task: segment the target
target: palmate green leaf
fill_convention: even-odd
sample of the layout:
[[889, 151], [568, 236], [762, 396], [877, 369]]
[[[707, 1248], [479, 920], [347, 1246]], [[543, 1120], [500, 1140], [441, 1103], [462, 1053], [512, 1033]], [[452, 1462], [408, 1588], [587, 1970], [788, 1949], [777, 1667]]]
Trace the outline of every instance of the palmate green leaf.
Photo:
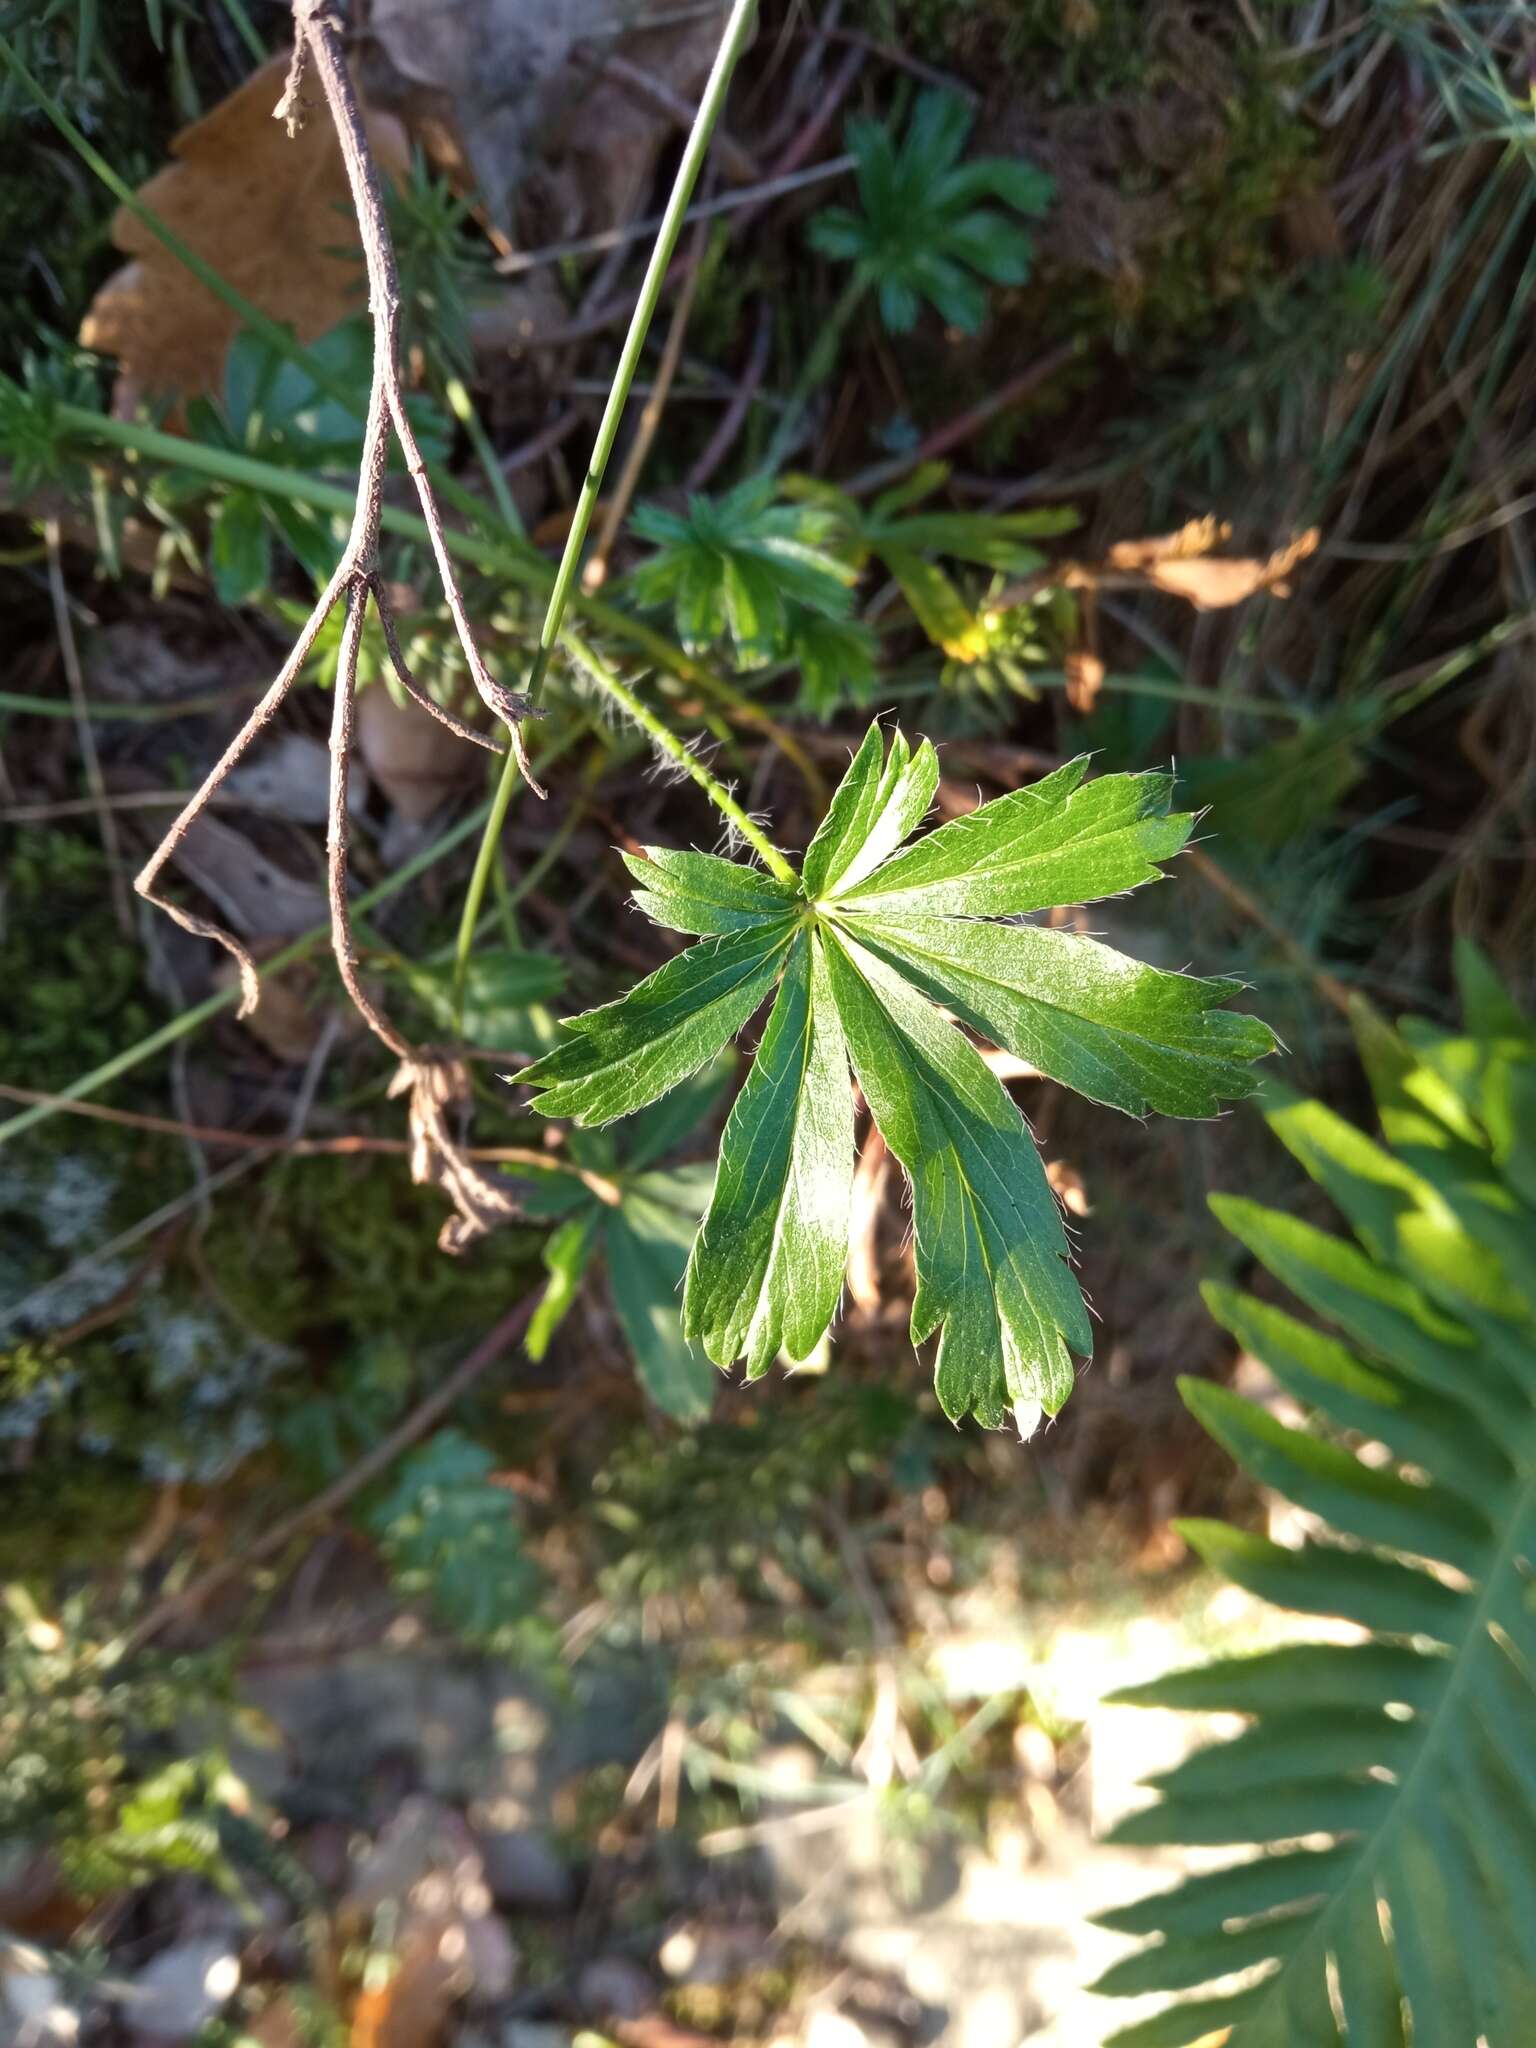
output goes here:
[[[1166, 1937], [1110, 1971], [1095, 1988], [1109, 1995], [1210, 1988], [1235, 1964], [1270, 1961], [1269, 1974], [1224, 2015], [1232, 2048], [1284, 2048], [1313, 2041], [1465, 2048], [1536, 2040], [1536, 1617], [1529, 1563], [1536, 1540], [1536, 1320], [1513, 1287], [1497, 1294], [1477, 1228], [1485, 1211], [1517, 1219], [1527, 1249], [1536, 1245], [1536, 1211], [1510, 1177], [1510, 1155], [1487, 1127], [1452, 1110], [1442, 1129], [1475, 1155], [1479, 1203], [1463, 1215], [1440, 1182], [1428, 1121], [1445, 1108], [1445, 1034], [1405, 1026], [1399, 1049], [1371, 1048], [1385, 1127], [1414, 1150], [1414, 1164], [1315, 1105], [1282, 1099], [1268, 1120], [1353, 1225], [1358, 1243], [1228, 1196], [1217, 1211], [1270, 1271], [1350, 1342], [1229, 1287], [1207, 1291], [1217, 1316], [1314, 1415], [1298, 1429], [1208, 1381], [1185, 1385], [1188, 1404], [1233, 1455], [1327, 1526], [1296, 1550], [1214, 1522], [1182, 1525], [1200, 1554], [1258, 1596], [1300, 1612], [1344, 1616], [1368, 1632], [1360, 1642], [1298, 1645], [1159, 1679], [1120, 1696], [1130, 1703], [1244, 1714], [1245, 1732], [1199, 1751], [1156, 1783], [1162, 1799], [1121, 1826], [1121, 1841], [1243, 1844], [1263, 1852], [1106, 1917], [1122, 1933]], [[1109, 2039], [1185, 2048], [1208, 2032], [1217, 2003], [1200, 1995]], [[1470, 1036], [1529, 1058], [1533, 1036], [1484, 983], [1474, 985]], [[1297, 1853], [1284, 1843], [1321, 1834], [1332, 1845]], [[1432, 1257], [1423, 1257], [1422, 1218], [1433, 1223]]]
[[706, 1064], [745, 1024], [777, 980], [794, 929], [787, 914], [778, 920], [702, 941], [652, 974], [621, 1000], [568, 1022], [576, 1036], [525, 1071], [522, 1078], [542, 1089], [537, 1106], [546, 1115], [571, 1115], [584, 1124], [598, 1127], [646, 1106]]
[[795, 636], [812, 619], [848, 622], [857, 571], [829, 547], [837, 524], [825, 506], [781, 501], [774, 478], [754, 476], [717, 498], [694, 493], [683, 516], [651, 504], [641, 504], [632, 515], [632, 529], [656, 550], [633, 571], [630, 589], [643, 606], [671, 605], [679, 636], [690, 653], [704, 653], [727, 637], [742, 668], [757, 668], [790, 652]]
[[794, 905], [784, 886], [761, 871], [708, 854], [652, 848], [644, 858], [624, 854], [625, 864], [640, 886], [635, 893], [637, 903], [658, 925], [702, 936], [722, 935], [780, 924]]
[[801, 871], [802, 894], [812, 902], [839, 894], [870, 874], [923, 821], [937, 789], [939, 770], [936, 753], [926, 740], [913, 755], [901, 734], [892, 735], [888, 754], [879, 727], [872, 725], [838, 788], [806, 852]]
[[843, 888], [850, 908], [965, 916], [1009, 916], [1104, 898], [1162, 878], [1158, 864], [1181, 851], [1193, 826], [1193, 817], [1169, 813], [1173, 777], [1160, 773], [1110, 775], [1087, 783], [1087, 757], [1068, 763], [1045, 778], [948, 823], [884, 865], [878, 873]]
[[1061, 1213], [1032, 1140], [1016, 1108], [975, 1049], [880, 962], [839, 935], [830, 943], [832, 977], [856, 1075], [884, 1138], [908, 1175], [913, 1197], [918, 1280], [911, 1327], [915, 1344], [943, 1325], [935, 1372], [939, 1400], [952, 1419], [968, 1412], [995, 1428], [1014, 1410], [1028, 1436], [1043, 1412], [1055, 1414], [1072, 1390], [1071, 1352], [1090, 1353], [1093, 1339], [1082, 1297], [1072, 1276]]
[[1012, 1414], [1027, 1432], [1064, 1402], [1092, 1338], [1057, 1200], [1020, 1111], [952, 1016], [1080, 1092], [1131, 1111], [1205, 1114], [1252, 1089], [1250, 1063], [1275, 1043], [1263, 1024], [1221, 1009], [1238, 985], [1163, 973], [1061, 932], [978, 921], [1126, 890], [1159, 876], [1158, 861], [1184, 844], [1191, 820], [1168, 815], [1171, 777], [1115, 776], [1087, 784], [1085, 761], [904, 846], [929, 811], [940, 777], [934, 748], [869, 728], [805, 853], [797, 883], [697, 852], [653, 849], [627, 859], [641, 905], [657, 922], [701, 939], [619, 1001], [570, 1021], [567, 1040], [524, 1073], [541, 1111], [599, 1125], [643, 1108], [717, 1053], [772, 993], [774, 1000], [754, 1062], [725, 1130], [714, 1196], [688, 1263], [682, 1328], [722, 1367], [741, 1355], [755, 1378], [778, 1356], [796, 1364], [817, 1348], [835, 1312], [845, 1268], [854, 1135], [853, 1079], [911, 1186], [917, 1275], [910, 1334], [917, 1345], [937, 1334], [936, 1387], [945, 1413], [999, 1427]]
[[857, 926], [864, 944], [986, 1037], [1082, 1095], [1138, 1115], [1150, 1110], [1189, 1118], [1215, 1115], [1222, 1100], [1249, 1096], [1259, 1085], [1250, 1063], [1274, 1050], [1273, 1034], [1258, 1019], [1221, 1008], [1242, 985], [1155, 970], [1093, 941], [1050, 930], [924, 915], [882, 917], [862, 915]]
[[854, 1119], [843, 1033], [821, 938], [803, 932], [796, 940], [755, 1060], [726, 1125], [713, 1197], [688, 1264], [683, 1327], [711, 1356], [725, 1361], [744, 1356], [749, 1378], [763, 1375], [780, 1351], [794, 1363], [813, 1353], [835, 1312], [846, 1264], [854, 1148]]

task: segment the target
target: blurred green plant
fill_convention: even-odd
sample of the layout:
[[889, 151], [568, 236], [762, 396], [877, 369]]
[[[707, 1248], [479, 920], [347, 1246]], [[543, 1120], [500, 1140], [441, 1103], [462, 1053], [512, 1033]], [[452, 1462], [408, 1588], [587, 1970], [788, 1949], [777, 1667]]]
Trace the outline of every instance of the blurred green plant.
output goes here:
[[[716, 500], [694, 494], [683, 515], [652, 505], [639, 506], [631, 522], [634, 533], [656, 549], [632, 571], [627, 588], [642, 606], [670, 606], [680, 639], [689, 653], [706, 653], [728, 640], [739, 667], [748, 671], [783, 662], [800, 670], [799, 704], [825, 719], [843, 703], [867, 704], [876, 688], [879, 642], [870, 625], [852, 616], [853, 588], [872, 560], [885, 568], [926, 638], [946, 655], [946, 681], [971, 665], [1006, 666], [1030, 637], [1019, 629], [1018, 606], [998, 615], [969, 597], [940, 563], [945, 559], [994, 571], [993, 587], [1044, 568], [1046, 557], [1031, 542], [1071, 531], [1079, 516], [1065, 507], [993, 514], [921, 508], [949, 478], [948, 464], [933, 461], [864, 507], [848, 491], [806, 475], [753, 476]], [[1035, 627], [1048, 594], [1024, 607]], [[1022, 676], [1012, 687], [1030, 694]]]
[[1030, 511], [991, 513], [919, 508], [947, 483], [949, 464], [929, 461], [918, 466], [909, 477], [878, 495], [867, 508], [839, 487], [807, 476], [791, 475], [781, 481], [785, 495], [826, 512], [833, 522], [827, 539], [855, 572], [876, 559], [893, 579], [927, 638], [953, 661], [966, 664], [983, 659], [992, 648], [994, 634], [937, 560], [942, 557], [1017, 578], [1042, 570], [1047, 558], [1031, 543], [1071, 531], [1081, 522], [1070, 508], [1041, 507]]
[[418, 359], [433, 389], [440, 389], [448, 379], [469, 377], [474, 367], [470, 320], [477, 300], [495, 292], [497, 283], [486, 238], [472, 231], [472, 202], [456, 193], [446, 178], [434, 175], [419, 148], [413, 152], [407, 177], [387, 189], [386, 200], [400, 281], [402, 324], [401, 341], [407, 360]]
[[704, 654], [728, 639], [740, 669], [754, 670], [785, 659], [801, 665], [807, 701], [825, 712], [844, 691], [862, 701], [874, 683], [875, 636], [850, 616], [857, 569], [833, 551], [834, 520], [830, 510], [807, 502], [786, 502], [772, 477], [749, 478], [717, 499], [692, 493], [682, 514], [642, 503], [631, 517], [632, 531], [655, 549], [631, 574], [628, 586], [636, 602], [645, 607], [670, 607], [680, 640], [690, 654]]
[[[844, 137], [855, 164], [861, 211], [835, 206], [815, 215], [807, 233], [813, 249], [852, 268], [851, 276], [811, 342], [764, 459], [765, 470], [778, 471], [793, 446], [810, 396], [832, 371], [847, 327], [873, 291], [885, 326], [894, 335], [912, 330], [925, 301], [962, 332], [975, 334], [986, 320], [989, 284], [1022, 285], [1032, 273], [1034, 236], [1012, 216], [1036, 217], [1046, 212], [1055, 188], [1046, 173], [1015, 158], [961, 159], [976, 116], [972, 107], [955, 94], [931, 88], [920, 95], [900, 145], [884, 123], [859, 118], [848, 122]], [[985, 204], [997, 200], [1007, 211]]]
[[[227, 352], [222, 391], [218, 399], [194, 399], [187, 408], [189, 431], [206, 447], [251, 456], [273, 467], [347, 476], [356, 471], [363, 428], [354, 411], [332, 396], [330, 387], [366, 390], [372, 357], [372, 333], [367, 319], [360, 316], [342, 322], [308, 346], [305, 362], [295, 361], [249, 331], [237, 335]], [[182, 510], [189, 501], [208, 512], [210, 577], [220, 598], [230, 605], [259, 598], [273, 583], [272, 538], [279, 538], [319, 587], [329, 578], [340, 539], [335, 522], [304, 503], [234, 484], [220, 488], [201, 472], [170, 470], [156, 480], [149, 501]], [[450, 432], [438, 406], [418, 392], [407, 401], [411, 420], [426, 459], [437, 462], [445, 456]], [[404, 460], [395, 448], [391, 462], [398, 469]]]
[[387, 1490], [368, 1510], [364, 1519], [380, 1546], [399, 1591], [412, 1598], [424, 1597], [437, 1617], [465, 1644], [483, 1651], [505, 1653], [536, 1628], [541, 1576], [524, 1550], [512, 1491], [494, 1483], [495, 1459], [484, 1447], [455, 1428], [443, 1428], [401, 1462]]
[[0, 1831], [7, 1843], [47, 1843], [57, 1855], [67, 1885], [90, 1898], [169, 1870], [189, 1870], [222, 1881], [225, 1865], [208, 1809], [232, 1790], [216, 1751], [175, 1759], [176, 1735], [194, 1706], [206, 1719], [228, 1694], [226, 1660], [221, 1656], [142, 1658], [126, 1668], [87, 1593], [74, 1593], [49, 1614], [24, 1585], [13, 1583], [0, 1588]]
[[61, 827], [30, 827], [9, 833], [5, 877], [5, 944], [7, 971], [27, 999], [0, 1010], [0, 1069], [39, 1090], [63, 1086], [84, 1060], [103, 1058], [128, 1034], [146, 1030], [151, 1014], [142, 953], [116, 927], [110, 907], [101, 848]]
[[642, 1385], [656, 1406], [680, 1424], [695, 1425], [709, 1416], [719, 1376], [713, 1364], [683, 1335], [678, 1302], [689, 1250], [714, 1182], [712, 1164], [664, 1166], [663, 1162], [710, 1117], [731, 1074], [729, 1056], [716, 1060], [663, 1101], [625, 1122], [620, 1133], [573, 1130], [567, 1147], [574, 1172], [551, 1173], [531, 1185], [523, 1202], [529, 1216], [557, 1220], [542, 1254], [550, 1279], [526, 1341], [530, 1358], [542, 1359], [596, 1258], [605, 1263], [609, 1294]]
[[[812, 248], [836, 261], [853, 264], [856, 290], [876, 292], [883, 323], [892, 334], [912, 329], [924, 300], [964, 333], [977, 333], [987, 313], [987, 284], [1019, 285], [1027, 281], [1033, 265], [1034, 238], [1011, 214], [1037, 218], [1047, 210], [1055, 188], [1047, 173], [1013, 158], [961, 160], [975, 119], [974, 109], [954, 94], [929, 89], [920, 95], [900, 145], [884, 123], [863, 119], [849, 121], [844, 137], [854, 159], [861, 211], [834, 206], [815, 215], [807, 232]], [[985, 204], [996, 200], [1010, 211], [1000, 212]]]
[[610, 1532], [599, 1582], [619, 1613], [637, 1614], [651, 1597], [727, 1582], [745, 1599], [768, 1601], [768, 1583], [784, 1575], [817, 1602], [832, 1599], [845, 1579], [825, 1517], [828, 1505], [848, 1510], [892, 1484], [914, 1490], [929, 1482], [940, 1457], [958, 1454], [958, 1439], [933, 1414], [922, 1416], [902, 1391], [823, 1376], [799, 1386], [785, 1403], [743, 1410], [661, 1443], [647, 1430], [622, 1442], [593, 1480], [594, 1512], [599, 1528]]
[[1306, 1413], [1298, 1426], [1208, 1380], [1180, 1383], [1190, 1411], [1256, 1481], [1295, 1502], [1314, 1527], [1290, 1547], [1218, 1522], [1183, 1521], [1180, 1531], [1206, 1561], [1262, 1600], [1358, 1625], [1361, 1639], [1291, 1646], [1158, 1679], [1118, 1696], [1125, 1703], [1245, 1715], [1248, 1727], [1154, 1779], [1158, 1801], [1119, 1824], [1110, 1839], [1127, 1844], [1265, 1845], [1257, 1858], [1207, 1872], [1103, 1918], [1119, 1932], [1161, 1938], [1108, 1971], [1095, 1988], [1112, 1996], [1184, 1990], [1262, 1969], [1246, 1988], [1199, 1997], [1115, 2034], [1119, 2048], [1180, 2048], [1230, 2026], [1232, 2046], [1335, 2037], [1340, 2012], [1352, 2038], [1432, 2041], [1442, 2048], [1527, 2036], [1536, 2020], [1529, 1898], [1536, 1892], [1536, 1787], [1529, 1733], [1536, 1720], [1536, 1653], [1529, 1564], [1536, 1542], [1536, 1035], [1477, 950], [1458, 949], [1464, 1023], [1460, 1032], [1408, 1018], [1395, 1030], [1362, 1005], [1356, 1026], [1385, 1141], [1378, 1143], [1322, 1105], [1272, 1091], [1267, 1122], [1348, 1221], [1349, 1238], [1233, 1195], [1212, 1198], [1217, 1215], [1263, 1267], [1328, 1327], [1224, 1285], [1206, 1289], [1211, 1311]]

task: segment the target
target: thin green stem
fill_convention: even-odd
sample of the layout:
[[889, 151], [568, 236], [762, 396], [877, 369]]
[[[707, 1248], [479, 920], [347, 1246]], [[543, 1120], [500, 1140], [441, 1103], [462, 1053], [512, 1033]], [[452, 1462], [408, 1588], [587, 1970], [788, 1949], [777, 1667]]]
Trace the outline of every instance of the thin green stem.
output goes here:
[[254, 26], [241, 0], [222, 0], [223, 7], [256, 64], [264, 63], [269, 53]]
[[[246, 690], [228, 690], [156, 704], [121, 704], [90, 700], [82, 708], [95, 720], [152, 723], [201, 712], [226, 710], [242, 699], [259, 694], [259, 687]], [[68, 700], [0, 690], [0, 712], [68, 719], [76, 714]]]
[[832, 371], [843, 335], [865, 297], [869, 283], [857, 270], [845, 286], [806, 357], [769, 444], [762, 466], [769, 474], [779, 470], [791, 448], [796, 429], [812, 394]]
[[[117, 420], [85, 408], [62, 404], [55, 409], [56, 421], [83, 441], [122, 449], [168, 468], [189, 470], [293, 503], [305, 504], [349, 518], [355, 509], [355, 492], [304, 472], [167, 433], [140, 423]], [[664, 635], [606, 600], [577, 591], [571, 597], [571, 607], [604, 631], [628, 643], [650, 659], [760, 726], [768, 724], [767, 714]], [[548, 562], [531, 549], [526, 552], [511, 539], [447, 528], [444, 538], [449, 552], [479, 568], [541, 594], [548, 591], [553, 577]], [[381, 516], [382, 530], [428, 546], [432, 538], [422, 518], [400, 507], [384, 505]], [[783, 735], [779, 744], [791, 758], [802, 758], [790, 735]], [[488, 509], [474, 499], [478, 512]]]
[[776, 879], [791, 886], [798, 886], [798, 877], [792, 865], [687, 745], [594, 651], [567, 629], [561, 640], [582, 670], [645, 732], [652, 741], [690, 776], [730, 825], [750, 844]]
[[561, 626], [601, 485], [646, 338], [693, 191], [736, 64], [746, 44], [754, 18], [756, 0], [735, 0], [714, 60], [658, 231], [609, 393], [553, 587], [527, 692], [536, 703]]
[[455, 950], [452, 989], [452, 1012], [456, 1029], [461, 1023], [467, 970], [484, 897], [499, 846], [501, 832], [515, 791], [523, 785], [515, 763], [510, 755], [504, 763], [486, 813], [485, 823], [461, 913]]
[[455, 375], [447, 378], [444, 387], [448, 404], [464, 430], [487, 481], [498, 512], [505, 527], [520, 539], [526, 539], [526, 531], [502, 469], [470, 394], [462, 379]]
[[[617, 365], [550, 596], [528, 682], [527, 695], [536, 705], [573, 591], [596, 502], [647, 335], [691, 197], [736, 64], [748, 40], [757, 0], [733, 0], [732, 8], [679, 165]], [[460, 1011], [471, 946], [517, 766], [508, 756], [463, 906], [454, 976], [454, 1014]]]
[[[233, 984], [173, 1017], [165, 1024], [59, 1091], [57, 1100], [64, 1103], [88, 1098], [237, 1003], [241, 990]], [[354, 912], [363, 913], [395, 895], [473, 835], [484, 822], [488, 807], [482, 804], [384, 880], [355, 900]], [[262, 978], [276, 974], [331, 941], [329, 922], [300, 936], [258, 967]], [[0, 1125], [0, 1147], [59, 1112], [52, 1103], [34, 1105]], [[580, 738], [584, 727], [577, 725], [534, 758], [535, 772], [541, 774]]]

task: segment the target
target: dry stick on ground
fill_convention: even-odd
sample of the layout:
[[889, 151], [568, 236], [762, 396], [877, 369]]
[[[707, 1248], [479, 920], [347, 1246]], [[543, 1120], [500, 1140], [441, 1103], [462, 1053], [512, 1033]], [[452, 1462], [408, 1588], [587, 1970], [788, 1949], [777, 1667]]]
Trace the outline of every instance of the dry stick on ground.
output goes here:
[[[0, 1100], [49, 1107], [58, 1111], [151, 1134], [175, 1137], [201, 1145], [259, 1152], [268, 1157], [303, 1158], [372, 1155], [402, 1156], [412, 1149], [408, 1140], [358, 1132], [319, 1137], [290, 1136], [281, 1137], [113, 1108], [7, 1084], [0, 1084]], [[463, 1156], [476, 1161], [525, 1166], [575, 1177], [602, 1202], [616, 1206], [620, 1192], [615, 1182], [550, 1150], [510, 1146], [463, 1147]], [[515, 1056], [489, 1052], [485, 1057], [502, 1065]]]
[[337, 603], [345, 605], [332, 726], [328, 856], [333, 948], [347, 993], [375, 1035], [409, 1066], [417, 1063], [417, 1052], [373, 1004], [359, 982], [347, 900], [348, 782], [359, 652], [369, 598], [378, 610], [392, 664], [402, 686], [421, 708], [467, 740], [499, 752], [495, 744], [436, 705], [408, 672], [377, 567], [383, 483], [391, 426], [399, 441], [415, 484], [451, 616], [479, 697], [508, 728], [514, 753], [530, 787], [542, 794], [528, 768], [519, 725], [531, 707], [489, 676], [475, 643], [414, 429], [406, 412], [398, 361], [400, 302], [398, 278], [379, 179], [371, 158], [335, 22], [321, 0], [293, 0], [295, 44], [287, 85], [276, 113], [294, 133], [302, 114], [301, 89], [307, 64], [319, 78], [340, 142], [365, 257], [374, 334], [374, 356], [354, 517], [343, 555], [275, 680], [138, 876], [136, 889], [190, 931], [220, 943], [240, 965], [243, 1017], [255, 1007], [259, 992], [255, 961], [237, 937], [156, 893], [158, 877], [240, 757], [276, 714]]
[[126, 1633], [115, 1646], [121, 1656], [139, 1649], [179, 1616], [199, 1607], [208, 1597], [262, 1559], [278, 1553], [311, 1524], [337, 1511], [422, 1437], [503, 1354], [521, 1341], [544, 1293], [541, 1287], [510, 1310], [467, 1357], [431, 1390], [404, 1419], [330, 1486], [250, 1543], [164, 1599]]

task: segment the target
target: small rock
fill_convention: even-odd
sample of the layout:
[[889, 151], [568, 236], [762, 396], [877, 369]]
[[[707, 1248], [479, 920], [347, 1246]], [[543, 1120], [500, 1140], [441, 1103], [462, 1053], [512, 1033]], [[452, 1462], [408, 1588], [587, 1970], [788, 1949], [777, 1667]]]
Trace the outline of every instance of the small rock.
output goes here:
[[577, 1984], [577, 2000], [584, 2008], [604, 2018], [639, 2019], [654, 2009], [656, 1998], [655, 1988], [647, 1971], [635, 1962], [620, 1956], [608, 1956], [590, 1963], [581, 1971]]
[[[478, 1847], [461, 1814], [424, 1794], [405, 1798], [374, 1844], [360, 1856], [339, 1911], [343, 1924], [364, 1925], [389, 1901], [397, 1917], [397, 1947], [402, 1982], [408, 1976], [415, 2037], [401, 2024], [394, 2029], [400, 2043], [433, 2038], [436, 2024], [413, 2016], [443, 2013], [454, 1999], [465, 1997], [483, 2006], [506, 1998], [515, 1980], [519, 1954], [503, 1921], [495, 1914]], [[397, 1983], [391, 2011], [401, 2002]]]
[[575, 1901], [575, 1887], [568, 1867], [545, 1835], [533, 1828], [483, 1832], [479, 1838], [485, 1876], [496, 1904], [505, 1911], [532, 1913], [558, 1913], [570, 1910]]
[[462, 1922], [465, 1961], [471, 1981], [467, 1993], [470, 2003], [477, 2006], [494, 2006], [510, 1995], [516, 1981], [520, 1953], [503, 1921], [491, 1912], [466, 1917]]
[[387, 1900], [402, 1901], [432, 1873], [462, 1873], [471, 1882], [481, 1876], [474, 1843], [460, 1815], [444, 1803], [423, 1795], [413, 1794], [403, 1798], [373, 1844], [361, 1850], [341, 1910], [362, 1919], [374, 1913]]
[[124, 2016], [129, 2020], [139, 2041], [146, 2043], [179, 2043], [193, 2036], [225, 2007], [239, 1986], [241, 1972], [238, 1955], [224, 1936], [201, 1936], [166, 1947], [138, 1972], [123, 2000]]

